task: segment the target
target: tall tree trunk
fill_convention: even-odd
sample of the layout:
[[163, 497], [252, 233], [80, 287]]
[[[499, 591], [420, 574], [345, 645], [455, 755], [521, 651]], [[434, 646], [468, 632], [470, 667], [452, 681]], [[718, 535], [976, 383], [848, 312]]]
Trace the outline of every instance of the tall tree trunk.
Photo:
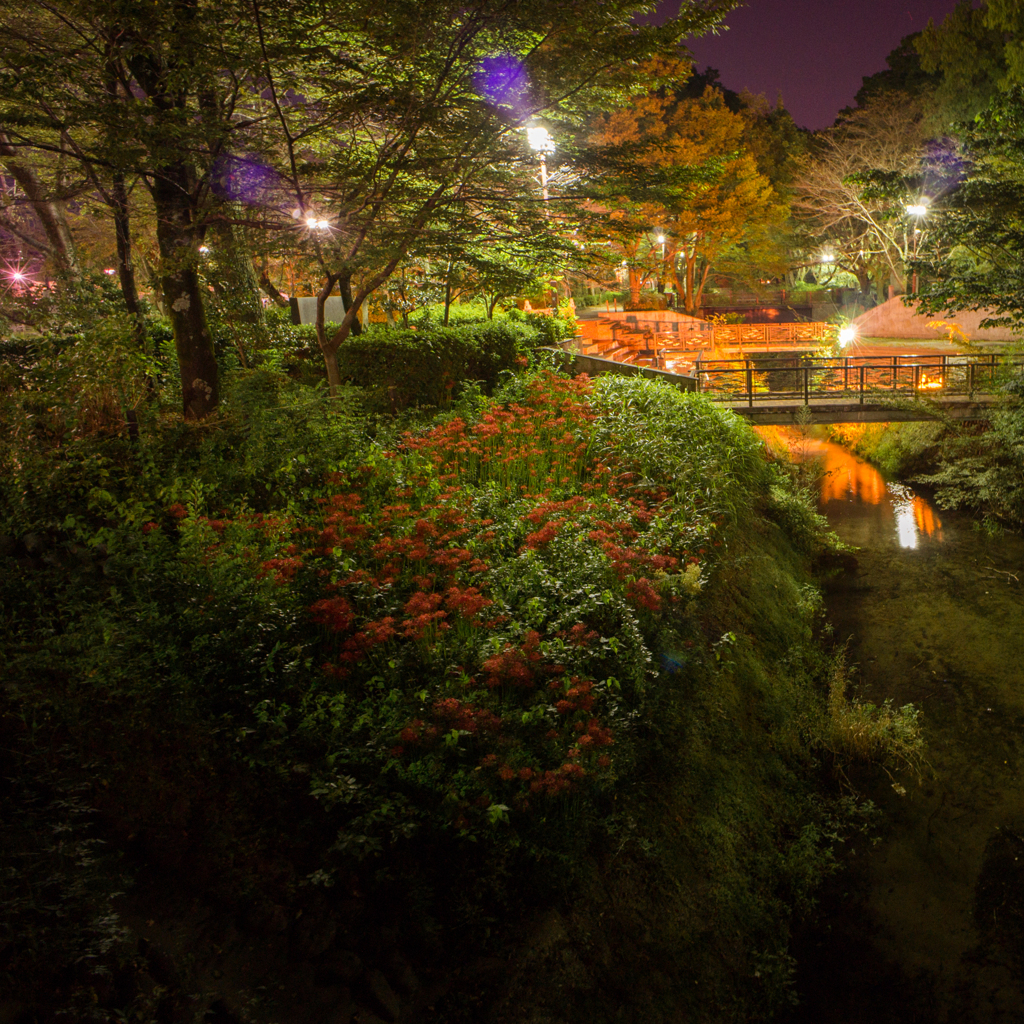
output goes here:
[[187, 419], [201, 419], [213, 411], [219, 402], [218, 369], [211, 335], [206, 318], [197, 270], [197, 240], [188, 187], [189, 173], [184, 162], [163, 168], [150, 187], [157, 215], [157, 235], [161, 258], [160, 279], [166, 311], [172, 323], [181, 379], [183, 412]]
[[324, 284], [317, 296], [316, 313], [315, 323], [317, 339], [324, 359], [330, 394], [332, 398], [337, 396], [338, 391], [341, 381], [337, 353], [340, 344], [335, 338], [329, 339], [326, 333], [325, 305], [339, 279], [336, 275], [328, 274], [325, 279]]
[[[353, 301], [352, 286], [351, 288], [352, 277], [350, 273], [346, 274], [342, 274], [338, 280], [339, 292], [343, 300], [344, 308], [347, 314], [352, 307]], [[359, 317], [357, 314], [352, 321], [351, 326], [351, 333], [358, 337], [362, 332], [362, 325]]]
[[42, 226], [49, 244], [50, 254], [57, 265], [58, 274], [76, 279], [81, 274], [73, 237], [68, 226], [63, 204], [48, 197], [45, 187], [34, 169], [4, 133], [0, 133], [0, 161], [20, 186]]
[[452, 297], [451, 275], [452, 265], [450, 260], [446, 268], [445, 285], [445, 298], [443, 322], [443, 326], [449, 326]]
[[126, 309], [135, 322], [136, 340], [141, 343], [144, 337], [144, 328], [132, 260], [132, 246], [130, 230], [130, 214], [123, 174], [115, 173], [110, 191], [117, 249], [117, 264], [119, 281]]
[[689, 254], [685, 254], [681, 266], [677, 264], [674, 270], [677, 294], [682, 301], [683, 310], [689, 315], [695, 315], [693, 301], [693, 261]]
[[268, 267], [265, 262], [261, 270], [259, 277], [259, 285], [275, 305], [281, 308], [289, 308], [289, 302], [275, 285], [270, 280]]
[[630, 267], [628, 272], [629, 278], [630, 305], [634, 308], [639, 307], [641, 288], [641, 278], [638, 272], [634, 268]]

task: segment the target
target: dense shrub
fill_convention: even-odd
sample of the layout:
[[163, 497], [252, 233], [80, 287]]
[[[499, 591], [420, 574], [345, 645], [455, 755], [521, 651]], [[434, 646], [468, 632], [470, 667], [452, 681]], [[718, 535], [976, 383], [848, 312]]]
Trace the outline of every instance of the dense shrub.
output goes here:
[[[526, 902], [576, 898], [607, 862], [606, 885], [644, 874], [648, 890], [629, 899], [654, 918], [676, 1005], [699, 1010], [715, 997], [695, 990], [691, 973], [728, 978], [735, 1005], [778, 998], [786, 985], [786, 920], [792, 907], [808, 905], [842, 826], [813, 794], [812, 739], [823, 709], [812, 688], [819, 657], [811, 632], [816, 611], [784, 533], [759, 515], [782, 487], [749, 428], [702, 399], [644, 379], [571, 380], [540, 370], [509, 376], [487, 402], [472, 394], [425, 426], [370, 438], [359, 418], [266, 368], [229, 376], [220, 421], [199, 425], [142, 417], [140, 439], [82, 437], [57, 444], [27, 431], [7, 457], [15, 472], [5, 497], [0, 602], [6, 627], [0, 663], [21, 719], [72, 750], [110, 838], [165, 870], [185, 871], [257, 920], [267, 906], [292, 905], [313, 891], [344, 902], [356, 891], [395, 920], [404, 940], [443, 933], [450, 942], [495, 943]], [[643, 967], [636, 930], [616, 946], [621, 979]], [[796, 516], [801, 543], [814, 521]]]
[[496, 384], [500, 373], [525, 363], [525, 353], [543, 340], [539, 330], [531, 324], [496, 320], [445, 328], [429, 323], [418, 329], [376, 326], [358, 337], [350, 336], [339, 350], [338, 360], [343, 379], [366, 390], [370, 408], [384, 410], [399, 410], [411, 405], [447, 406], [465, 381], [477, 381], [489, 392]]
[[885, 475], [894, 479], [907, 478], [932, 469], [939, 454], [939, 440], [945, 429], [943, 424], [931, 421], [919, 422], [910, 421], [884, 424], [840, 424], [829, 428], [830, 435], [837, 441], [880, 468]]

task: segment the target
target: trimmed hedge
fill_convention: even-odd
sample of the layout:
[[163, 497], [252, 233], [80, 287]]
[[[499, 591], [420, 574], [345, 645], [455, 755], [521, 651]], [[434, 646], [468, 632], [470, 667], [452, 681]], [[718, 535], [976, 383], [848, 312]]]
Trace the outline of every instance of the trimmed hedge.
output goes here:
[[445, 406], [465, 381], [480, 382], [487, 393], [494, 388], [502, 371], [512, 369], [524, 360], [526, 352], [549, 340], [531, 325], [504, 320], [449, 327], [431, 326], [417, 330], [379, 326], [357, 337], [350, 337], [340, 348], [338, 357], [342, 380], [366, 389], [369, 406], [386, 410], [397, 410], [416, 405]]
[[[447, 327], [428, 321], [411, 328], [375, 324], [357, 336], [351, 335], [337, 352], [342, 380], [365, 389], [367, 411], [392, 412], [412, 406], [444, 406], [466, 381], [479, 382], [487, 393], [493, 389], [501, 372], [521, 366], [527, 353], [541, 346], [556, 346], [575, 333], [575, 324], [564, 319], [515, 312], [504, 318], [463, 323]], [[324, 369], [313, 325], [275, 324], [271, 342], [281, 369], [312, 384], [324, 378]], [[329, 332], [337, 325], [328, 324]]]

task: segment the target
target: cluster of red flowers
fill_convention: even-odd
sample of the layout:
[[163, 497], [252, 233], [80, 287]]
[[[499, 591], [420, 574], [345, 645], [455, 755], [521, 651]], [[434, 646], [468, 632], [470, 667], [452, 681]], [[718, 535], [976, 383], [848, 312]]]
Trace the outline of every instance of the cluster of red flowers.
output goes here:
[[[592, 710], [595, 700], [592, 692], [594, 684], [591, 680], [580, 680], [578, 676], [573, 676], [569, 680], [570, 686], [564, 693], [564, 697], [556, 703], [556, 710], [561, 714], [569, 714], [579, 711], [588, 712]], [[563, 685], [560, 681], [556, 680], [550, 684], [551, 689], [562, 689]]]
[[479, 708], [455, 698], [444, 698], [434, 703], [433, 710], [438, 719], [449, 728], [474, 734], [480, 731], [495, 733], [501, 730], [502, 722], [501, 718], [485, 708]]
[[[405, 656], [424, 674], [414, 680], [419, 717], [391, 719], [392, 755], [405, 765], [421, 759], [472, 757], [482, 771], [473, 774], [480, 807], [499, 797], [521, 809], [531, 793], [557, 797], [609, 767], [613, 732], [600, 719], [608, 715], [601, 689], [585, 673], [593, 673], [590, 648], [607, 651], [597, 630], [584, 621], [552, 634], [550, 646], [541, 631], [508, 625], [518, 615], [491, 570], [514, 557], [558, 563], [558, 535], [589, 539], [604, 555], [628, 602], [655, 615], [665, 607], [656, 581], [690, 555], [648, 528], [666, 514], [669, 492], [646, 488], [610, 456], [603, 462], [589, 455], [594, 415], [587, 400], [590, 382], [549, 376], [532, 383], [522, 404], [490, 408], [476, 424], [455, 418], [418, 436], [407, 435], [385, 470], [368, 466], [332, 476], [339, 492], [321, 500], [322, 526], [297, 529], [286, 520], [252, 520], [277, 547], [257, 560], [259, 574], [285, 586], [304, 572], [322, 580], [319, 597], [308, 608], [313, 622], [325, 629], [326, 674], [353, 687], [365, 675], [386, 674]], [[517, 509], [497, 524], [478, 510], [492, 507], [494, 490]], [[444, 673], [447, 694], [457, 678], [465, 699], [437, 696], [436, 673]], [[470, 738], [464, 745], [441, 743], [453, 730]], [[458, 815], [472, 814], [469, 803], [460, 800]]]
[[486, 674], [485, 684], [491, 689], [504, 685], [531, 689], [534, 685], [534, 668], [543, 658], [540, 648], [540, 637], [537, 631], [529, 630], [526, 634], [521, 648], [506, 644], [500, 652], [484, 660], [481, 667]]

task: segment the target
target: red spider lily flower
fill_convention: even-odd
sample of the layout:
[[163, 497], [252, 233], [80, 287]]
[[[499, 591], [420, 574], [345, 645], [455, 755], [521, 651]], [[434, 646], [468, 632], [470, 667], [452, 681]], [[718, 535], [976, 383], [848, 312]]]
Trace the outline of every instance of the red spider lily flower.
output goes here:
[[474, 621], [479, 613], [483, 609], [492, 605], [493, 601], [484, 597], [476, 587], [469, 587], [461, 590], [456, 586], [452, 586], [445, 593], [445, 606], [451, 611], [457, 613], [469, 621]]
[[310, 606], [314, 621], [338, 632], [348, 631], [353, 622], [353, 609], [347, 600], [342, 596], [321, 599]]
[[651, 583], [645, 576], [629, 583], [626, 589], [627, 598], [640, 607], [652, 612], [658, 612], [661, 608], [661, 599]]
[[303, 564], [301, 558], [287, 558], [270, 559], [262, 563], [258, 574], [261, 578], [266, 575], [273, 574], [276, 583], [281, 584], [294, 578], [296, 572]]
[[485, 682], [488, 687], [494, 688], [503, 684], [528, 688], [534, 685], [533, 674], [527, 663], [527, 656], [520, 650], [507, 645], [500, 653], [493, 655], [482, 663], [482, 670], [489, 674]]
[[405, 613], [410, 616], [417, 616], [434, 612], [441, 606], [443, 598], [441, 594], [418, 591], [407, 601], [404, 607]]

